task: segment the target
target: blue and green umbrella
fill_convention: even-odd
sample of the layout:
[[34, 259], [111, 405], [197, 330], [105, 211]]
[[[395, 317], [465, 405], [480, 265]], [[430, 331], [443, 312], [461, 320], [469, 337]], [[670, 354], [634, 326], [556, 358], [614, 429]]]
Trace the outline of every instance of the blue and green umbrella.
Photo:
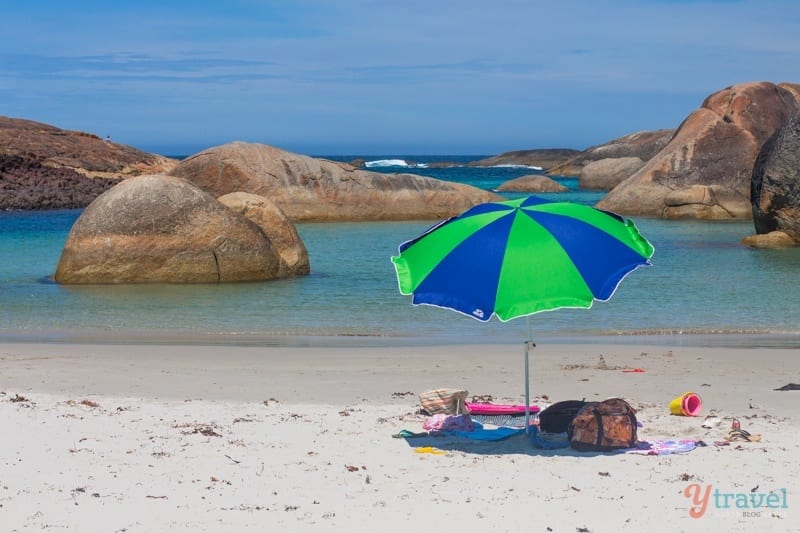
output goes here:
[[[576, 203], [550, 201], [533, 196], [516, 199], [479, 204], [430, 228], [421, 235], [400, 245], [398, 255], [391, 258], [395, 266], [401, 294], [412, 295], [413, 305], [430, 305], [450, 309], [484, 322], [495, 316], [501, 321], [561, 308], [590, 308], [595, 301], [609, 301], [622, 280], [631, 272], [649, 263], [655, 249], [639, 232], [633, 222], [618, 215]], [[529, 338], [525, 345], [526, 406], [529, 402], [528, 365], [528, 349], [532, 343]]]

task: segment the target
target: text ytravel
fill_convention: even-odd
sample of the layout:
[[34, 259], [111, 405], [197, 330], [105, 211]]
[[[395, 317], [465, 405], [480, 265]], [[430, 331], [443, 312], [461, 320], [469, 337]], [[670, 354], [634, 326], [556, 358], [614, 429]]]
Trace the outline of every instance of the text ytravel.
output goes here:
[[722, 492], [718, 489], [712, 489], [711, 484], [703, 487], [699, 484], [690, 484], [683, 491], [683, 495], [691, 500], [692, 506], [689, 510], [689, 515], [693, 518], [701, 518], [706, 512], [711, 501], [716, 509], [731, 509], [740, 510], [749, 514], [754, 511], [759, 511], [765, 509], [788, 509], [788, 497], [786, 487], [766, 493], [760, 492]]

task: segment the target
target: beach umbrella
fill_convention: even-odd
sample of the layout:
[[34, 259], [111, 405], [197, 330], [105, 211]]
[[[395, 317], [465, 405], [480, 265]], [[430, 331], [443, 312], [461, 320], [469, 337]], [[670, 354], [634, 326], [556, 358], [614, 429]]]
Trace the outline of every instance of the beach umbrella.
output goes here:
[[[483, 322], [489, 321], [493, 315], [503, 322], [541, 312], [563, 308], [590, 308], [594, 301], [608, 301], [621, 281], [633, 270], [649, 264], [655, 249], [639, 232], [633, 222], [613, 213], [570, 202], [550, 201], [533, 196], [514, 199], [479, 204], [458, 215], [434, 225], [419, 236], [400, 245], [397, 256], [392, 256], [401, 294], [412, 295], [413, 305], [430, 305], [453, 310]], [[528, 321], [528, 339], [524, 344], [526, 429], [530, 417], [529, 352], [533, 344]]]

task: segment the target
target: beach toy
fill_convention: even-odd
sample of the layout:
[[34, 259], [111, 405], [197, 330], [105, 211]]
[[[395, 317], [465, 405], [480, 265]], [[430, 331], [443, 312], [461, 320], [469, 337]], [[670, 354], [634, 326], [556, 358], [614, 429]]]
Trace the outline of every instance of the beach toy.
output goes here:
[[687, 392], [672, 400], [669, 405], [670, 412], [675, 415], [690, 416], [699, 416], [702, 406], [702, 400], [698, 395], [692, 392]]
[[429, 446], [421, 447], [413, 449], [416, 453], [425, 454], [443, 455], [447, 453], [443, 450]]

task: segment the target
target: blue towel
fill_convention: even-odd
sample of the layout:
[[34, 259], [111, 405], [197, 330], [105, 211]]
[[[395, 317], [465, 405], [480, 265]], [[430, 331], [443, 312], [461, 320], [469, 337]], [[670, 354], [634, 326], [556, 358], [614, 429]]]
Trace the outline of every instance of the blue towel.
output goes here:
[[524, 432], [524, 428], [518, 428], [502, 426], [495, 429], [485, 429], [481, 423], [474, 422], [474, 430], [470, 432], [464, 431], [459, 431], [447, 432], [448, 435], [452, 435], [469, 438], [469, 439], [487, 441], [499, 441]]
[[548, 450], [555, 449], [570, 447], [570, 442], [567, 433], [553, 433], [543, 432], [536, 426], [531, 426], [530, 431], [530, 438], [532, 445], [536, 448]]

